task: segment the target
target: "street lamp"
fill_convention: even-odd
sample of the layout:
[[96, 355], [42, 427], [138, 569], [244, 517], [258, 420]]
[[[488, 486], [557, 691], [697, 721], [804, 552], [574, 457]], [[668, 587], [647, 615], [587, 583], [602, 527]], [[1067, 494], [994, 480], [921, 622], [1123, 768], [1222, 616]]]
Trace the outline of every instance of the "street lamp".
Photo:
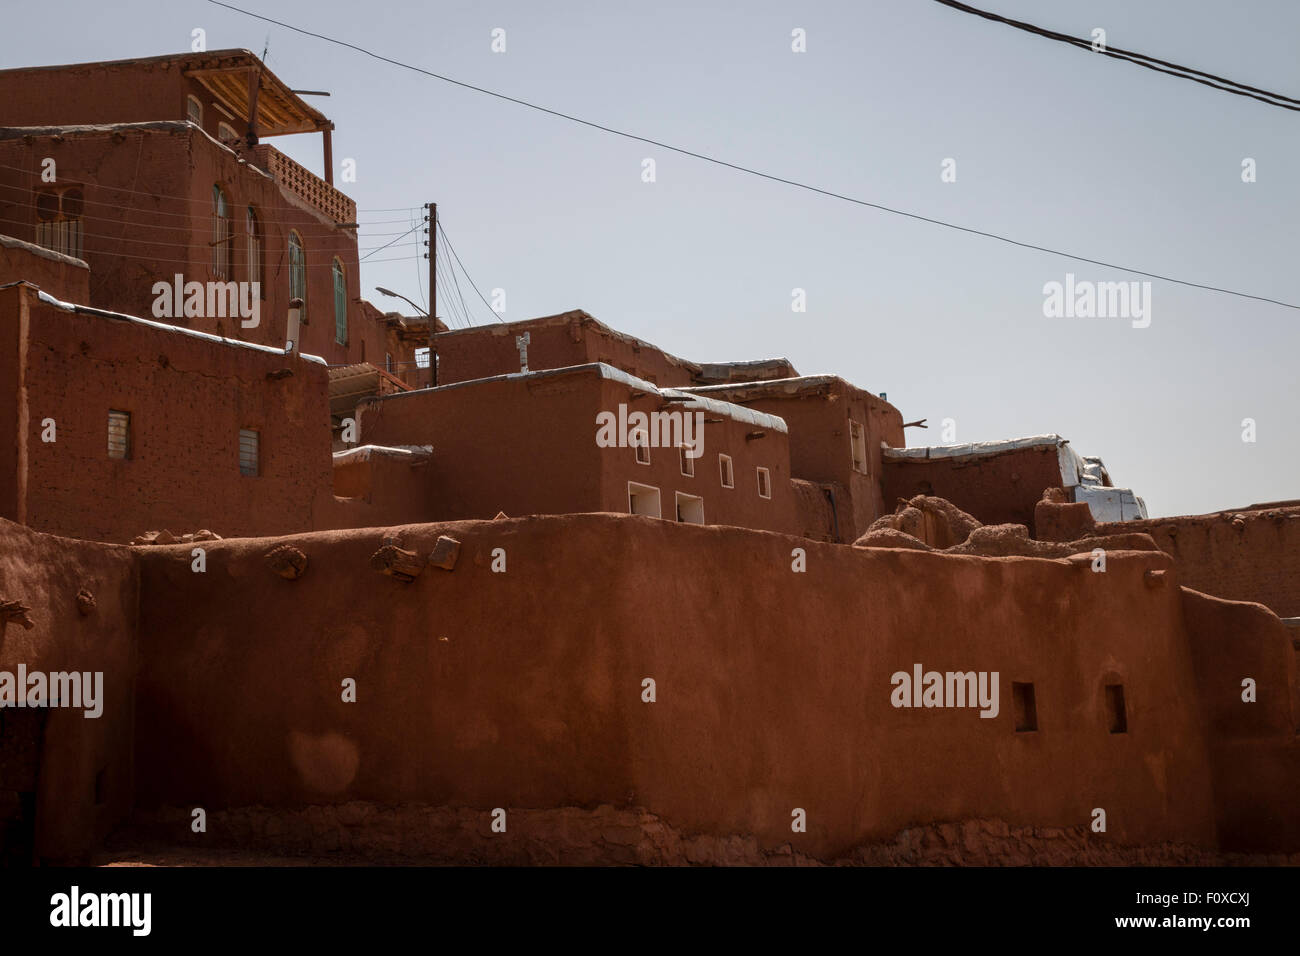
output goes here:
[[409, 299], [397, 293], [382, 287], [376, 287], [376, 291], [386, 296], [398, 298], [404, 300], [423, 315], [428, 316], [429, 312], [417, 305]]
[[438, 383], [437, 370], [437, 354], [433, 345], [436, 321], [429, 313], [404, 296], [382, 287], [376, 287], [376, 291], [384, 295], [401, 299], [409, 304], [428, 319], [429, 331], [429, 343], [428, 350], [429, 354], [430, 382], [433, 387], [437, 387]]

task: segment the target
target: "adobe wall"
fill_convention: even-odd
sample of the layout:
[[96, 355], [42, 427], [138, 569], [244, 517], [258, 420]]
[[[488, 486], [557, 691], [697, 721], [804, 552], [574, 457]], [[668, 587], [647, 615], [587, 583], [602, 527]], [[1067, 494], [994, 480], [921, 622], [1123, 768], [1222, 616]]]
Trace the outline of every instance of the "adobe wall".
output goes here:
[[[87, 302], [89, 298], [89, 269], [83, 262], [4, 235], [0, 235], [0, 285], [20, 280], [27, 281], [56, 297], [68, 301]], [[0, 234], [10, 227], [9, 223], [0, 222]]]
[[[602, 469], [601, 494], [604, 505], [598, 510], [628, 513], [628, 482], [634, 482], [660, 489], [663, 518], [676, 521], [676, 494], [702, 498], [705, 523], [791, 533], [799, 531], [795, 495], [790, 483], [789, 438], [786, 433], [721, 416], [706, 410], [702, 454], [694, 460], [694, 475], [685, 475], [678, 448], [649, 448], [649, 465], [637, 462], [635, 448], [599, 448]], [[602, 380], [600, 403], [586, 416], [593, 421], [592, 435], [577, 440], [594, 440], [594, 412], [601, 410], [616, 411], [620, 402], [628, 403], [630, 409], [651, 412], [662, 408], [656, 399], [637, 396], [629, 400], [629, 390], [618, 382]], [[769, 498], [760, 495], [758, 470], [761, 466], [769, 472]], [[721, 457], [731, 458], [732, 487], [723, 486]], [[747, 437], [762, 432], [763, 438]], [[681, 407], [669, 404], [668, 410]]]
[[[168, 61], [151, 63], [106, 62], [0, 71], [0, 87], [5, 99], [4, 125], [17, 126], [99, 124], [188, 119], [187, 95], [193, 94], [204, 104], [203, 129], [215, 138], [222, 117], [212, 105], [212, 96], [195, 77], [185, 77], [183, 62]], [[239, 123], [231, 123], [240, 135], [247, 131]], [[202, 55], [178, 55], [178, 60]]]
[[[36, 853], [54, 861], [73, 861], [93, 849], [130, 810], [134, 791], [133, 720], [139, 578], [132, 550], [55, 538], [0, 519], [0, 601], [21, 601], [30, 606], [31, 630], [14, 621], [0, 627], [0, 669], [15, 675], [20, 663], [30, 672], [75, 671], [103, 672], [102, 716], [88, 719], [82, 709], [50, 708], [45, 713], [36, 806]], [[0, 764], [14, 744], [13, 734], [21, 719], [39, 715], [40, 711], [25, 710], [8, 714], [10, 737], [0, 740]], [[93, 606], [83, 614], [77, 597], [82, 588], [93, 597]], [[95, 784], [101, 771], [98, 799]]]
[[26, 519], [26, 462], [27, 406], [25, 388], [26, 349], [28, 317], [27, 297], [19, 286], [6, 289], [0, 287], [0, 518], [23, 523]]
[[[63, 311], [36, 301], [28, 289], [0, 290], [0, 329], [17, 322], [18, 296], [26, 294], [31, 316], [26, 352], [27, 458], [26, 523], [32, 528], [62, 535], [123, 543], [147, 530], [168, 529], [178, 534], [207, 528], [223, 536], [284, 533], [311, 527], [318, 496], [329, 496], [331, 487], [330, 425], [326, 414], [327, 370], [320, 364], [232, 344], [222, 345], [173, 330], [130, 321]], [[106, 452], [109, 408], [131, 413], [131, 459], [111, 460]], [[261, 474], [253, 478], [240, 475], [238, 443], [240, 428], [259, 430]], [[55, 442], [42, 441], [44, 419], [55, 419]], [[288, 367], [293, 375], [274, 379], [267, 376]]]
[[381, 527], [436, 520], [440, 515], [434, 481], [436, 465], [428, 460], [415, 464], [399, 458], [372, 456], [370, 460], [333, 467], [333, 498], [324, 503], [315, 516], [314, 529]]
[[691, 366], [653, 346], [613, 332], [581, 311], [513, 323], [481, 326], [439, 334], [436, 338], [439, 361], [439, 385], [520, 372], [520, 356], [514, 339], [525, 332], [529, 334], [528, 367], [535, 371], [601, 362], [663, 387], [678, 387], [691, 384]]
[[1261, 602], [1282, 617], [1300, 616], [1300, 506], [1284, 506], [1268, 508], [1097, 525], [1098, 533], [1111, 533], [1117, 529], [1150, 533], [1160, 548], [1175, 557], [1183, 584], [1202, 592], [1233, 600]]
[[[1223, 844], [1249, 851], [1272, 851], [1300, 847], [1300, 815], [1297, 811], [1296, 786], [1300, 778], [1300, 633], [1287, 628], [1275, 615], [1258, 605], [1235, 603], [1184, 588], [1182, 599], [1200, 692], [1199, 706], [1205, 711], [1214, 770], [1216, 814]], [[1243, 700], [1245, 679], [1256, 682], [1254, 703]]]
[[[886, 510], [887, 497], [882, 497], [881, 478], [883, 472], [881, 442], [896, 447], [904, 444], [902, 414], [886, 401], [829, 375], [824, 383], [813, 387], [808, 380], [724, 388], [695, 389], [702, 395], [723, 400], [741, 402], [747, 407], [783, 418], [789, 427], [791, 473], [797, 478], [835, 486], [835, 509], [843, 543], [852, 541], [862, 534]], [[849, 420], [863, 424], [867, 457], [867, 473], [854, 470]]]
[[[390, 344], [385, 324], [361, 309], [356, 233], [340, 228], [282, 189], [270, 176], [240, 161], [236, 153], [185, 124], [157, 124], [123, 133], [107, 131], [71, 132], [61, 137], [0, 138], [0, 230], [30, 243], [35, 241], [34, 192], [49, 185], [40, 181], [40, 160], [47, 156], [56, 161], [60, 184], [84, 186], [84, 257], [91, 269], [90, 296], [75, 303], [153, 319], [154, 283], [182, 274], [184, 281], [212, 282], [213, 184], [221, 184], [229, 201], [233, 236], [230, 281], [246, 281], [249, 276], [245, 240], [245, 210], [252, 204], [259, 218], [262, 234], [262, 298], [258, 327], [245, 329], [238, 318], [200, 317], [161, 319], [169, 323], [280, 348], [286, 343], [289, 294], [288, 242], [291, 229], [301, 235], [307, 262], [307, 322], [301, 329], [301, 351], [323, 357], [333, 365], [366, 360], [381, 366]], [[332, 262], [336, 255], [344, 264], [349, 314], [347, 346], [335, 343]], [[4, 166], [29, 170], [22, 174]]]
[[[360, 441], [379, 445], [433, 445], [429, 479], [430, 499], [439, 519], [490, 518], [500, 511], [513, 515], [629, 511], [629, 481], [659, 489], [662, 517], [675, 521], [677, 492], [703, 499], [704, 522], [787, 532], [799, 530], [789, 472], [787, 435], [706, 412], [703, 454], [695, 460], [695, 476], [684, 475], [679, 450], [669, 447], [649, 448], [649, 464], [638, 463], [634, 447], [598, 447], [596, 414], [626, 405], [631, 413], [677, 409], [590, 370], [557, 376], [507, 379], [398, 395], [362, 403], [359, 414]], [[733, 488], [722, 487], [720, 455], [732, 457]], [[768, 468], [770, 498], [759, 495], [757, 468]], [[408, 524], [416, 511], [399, 510]], [[763, 438], [745, 437], [762, 430]]]
[[[1060, 487], [1062, 479], [1057, 448], [1050, 445], [1038, 445], [987, 455], [966, 458], [888, 459], [884, 461], [883, 499], [890, 504], [922, 494], [944, 498], [987, 525], [1011, 523], [1025, 525], [1035, 535], [1035, 509], [1046, 488]], [[1126, 522], [1122, 531], [1138, 530], [1132, 522]]]
[[[262, 556], [276, 541], [214, 542], [207, 575], [193, 575], [185, 548], [157, 547], [140, 553], [144, 593], [137, 731], [140, 806], [295, 808], [365, 802], [474, 808], [485, 831], [490, 808], [641, 807], [684, 833], [751, 836], [760, 849], [781, 846], [825, 860], [894, 835], [917, 821], [1000, 820], [1012, 828], [1085, 828], [1097, 806], [1107, 811], [1108, 831], [1083, 838], [1104, 846], [1181, 841], [1210, 847], [1215, 839], [1214, 800], [1201, 705], [1178, 587], [1149, 587], [1144, 571], [1172, 566], [1163, 553], [1115, 552], [1104, 576], [1061, 560], [986, 558], [833, 546], [739, 528], [693, 527], [629, 516], [573, 515], [407, 527], [402, 546], [426, 554], [441, 533], [461, 540], [459, 562], [451, 572], [430, 568], [408, 585], [368, 570], [381, 530], [318, 533], [287, 538], [310, 557], [306, 576], [289, 582], [267, 571]], [[974, 709], [892, 708], [893, 672], [925, 669], [1000, 672], [1000, 714], [985, 720]], [[1011, 682], [1035, 684], [1039, 730], [1015, 732]], [[1110, 734], [1104, 708], [1106, 683], [1124, 684], [1129, 732]], [[807, 811], [807, 834], [791, 833], [792, 809]], [[790, 571], [794, 546], [807, 550], [807, 572]], [[503, 840], [524, 839], [525, 817], [514, 817]], [[341, 701], [343, 679], [356, 679], [357, 703]], [[656, 681], [656, 703], [641, 701], [646, 677]], [[490, 570], [498, 547], [509, 561], [503, 574]]]
[[358, 407], [358, 436], [361, 443], [384, 445], [433, 445], [429, 491], [439, 515], [445, 519], [493, 517], [499, 510], [514, 515], [601, 510], [600, 451], [595, 442], [595, 417], [599, 394], [596, 376], [565, 377], [561, 379], [512, 379], [480, 385], [424, 390], [364, 401]]

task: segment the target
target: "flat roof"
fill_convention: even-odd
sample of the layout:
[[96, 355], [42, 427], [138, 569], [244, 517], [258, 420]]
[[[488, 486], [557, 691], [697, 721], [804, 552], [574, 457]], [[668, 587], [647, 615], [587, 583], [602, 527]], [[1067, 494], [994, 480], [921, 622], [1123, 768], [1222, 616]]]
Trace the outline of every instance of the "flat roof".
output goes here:
[[363, 401], [374, 402], [392, 401], [430, 392], [444, 392], [457, 389], [518, 380], [534, 381], [558, 377], [588, 374], [597, 374], [603, 379], [620, 382], [632, 390], [651, 395], [681, 400], [672, 403], [675, 408], [708, 411], [725, 417], [782, 433], [788, 433], [786, 422], [778, 416], [756, 411], [740, 405], [693, 394], [685, 389], [663, 388], [604, 363], [597, 362], [559, 368], [505, 374], [457, 382], [441, 386], [370, 398]]
[[14, 75], [112, 69], [148, 68], [176, 66], [184, 75], [195, 79], [229, 110], [245, 121], [249, 119], [248, 73], [256, 72], [260, 78], [257, 102], [257, 124], [260, 137], [319, 131], [335, 128], [330, 120], [296, 94], [249, 49], [225, 49], [216, 51], [186, 52], [139, 58], [13, 68], [0, 71], [0, 87], [6, 78]]

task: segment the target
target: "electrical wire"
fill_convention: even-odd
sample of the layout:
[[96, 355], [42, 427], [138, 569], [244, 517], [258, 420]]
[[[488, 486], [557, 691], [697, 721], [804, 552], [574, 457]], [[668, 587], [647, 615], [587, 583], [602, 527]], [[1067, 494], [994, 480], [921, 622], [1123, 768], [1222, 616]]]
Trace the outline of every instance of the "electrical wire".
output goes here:
[[1300, 311], [1300, 305], [1268, 297], [1156, 273], [1134, 267], [1083, 256], [888, 206], [755, 169], [664, 142], [608, 126], [482, 87], [378, 54], [359, 46], [231, 5], [220, 0], [205, 0], [211, 4], [311, 37], [353, 50], [371, 58], [454, 85], [613, 135], [656, 147], [769, 181], [786, 185], [831, 198], [884, 212], [1043, 253], [1189, 287], [1272, 304]]
[[455, 260], [481, 300], [488, 309], [491, 315], [495, 317], [498, 322], [504, 323], [504, 321], [483, 295], [461, 261], [444, 229], [440, 221], [437, 225], [439, 231], [442, 235], [445, 245], [450, 251]]
[[1218, 90], [1248, 97], [1284, 109], [1300, 111], [1300, 99], [1294, 98], [1237, 82], [1220, 76], [1146, 55], [1109, 46], [1095, 47], [1090, 40], [1046, 29], [1030, 23], [1009, 18], [953, 0], [935, 0], [935, 2], [959, 11], [1074, 46], [1078, 48], [1123, 60], [1163, 73], [1194, 81]]

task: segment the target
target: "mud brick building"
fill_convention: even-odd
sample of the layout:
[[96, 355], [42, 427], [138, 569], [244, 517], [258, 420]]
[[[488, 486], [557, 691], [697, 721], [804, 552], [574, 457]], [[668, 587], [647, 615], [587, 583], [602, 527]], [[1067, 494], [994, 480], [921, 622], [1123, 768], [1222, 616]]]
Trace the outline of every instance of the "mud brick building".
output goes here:
[[[0, 72], [0, 673], [73, 670], [103, 673], [102, 718], [59, 707], [0, 707], [0, 854], [14, 863], [92, 859], [107, 839], [185, 845], [193, 806], [209, 812], [208, 847], [450, 862], [723, 863], [804, 862], [1149, 863], [1300, 860], [1300, 590], [1300, 505], [1286, 501], [1202, 516], [1149, 519], [1144, 501], [1058, 435], [910, 448], [902, 411], [836, 374], [800, 375], [784, 357], [705, 363], [681, 358], [579, 311], [458, 331], [380, 310], [361, 298], [355, 203], [332, 184], [331, 123], [247, 51], [229, 51]], [[1000, 675], [995, 717], [964, 708], [894, 707], [891, 676], [920, 666], [939, 675]], [[258, 282], [260, 315], [158, 314], [156, 285]], [[292, 163], [264, 140], [290, 134], [322, 137], [323, 177]], [[634, 413], [700, 424], [667, 441], [635, 440]], [[487, 836], [491, 809], [510, 813], [508, 833]], [[807, 831], [791, 831], [792, 808], [806, 811]]]

